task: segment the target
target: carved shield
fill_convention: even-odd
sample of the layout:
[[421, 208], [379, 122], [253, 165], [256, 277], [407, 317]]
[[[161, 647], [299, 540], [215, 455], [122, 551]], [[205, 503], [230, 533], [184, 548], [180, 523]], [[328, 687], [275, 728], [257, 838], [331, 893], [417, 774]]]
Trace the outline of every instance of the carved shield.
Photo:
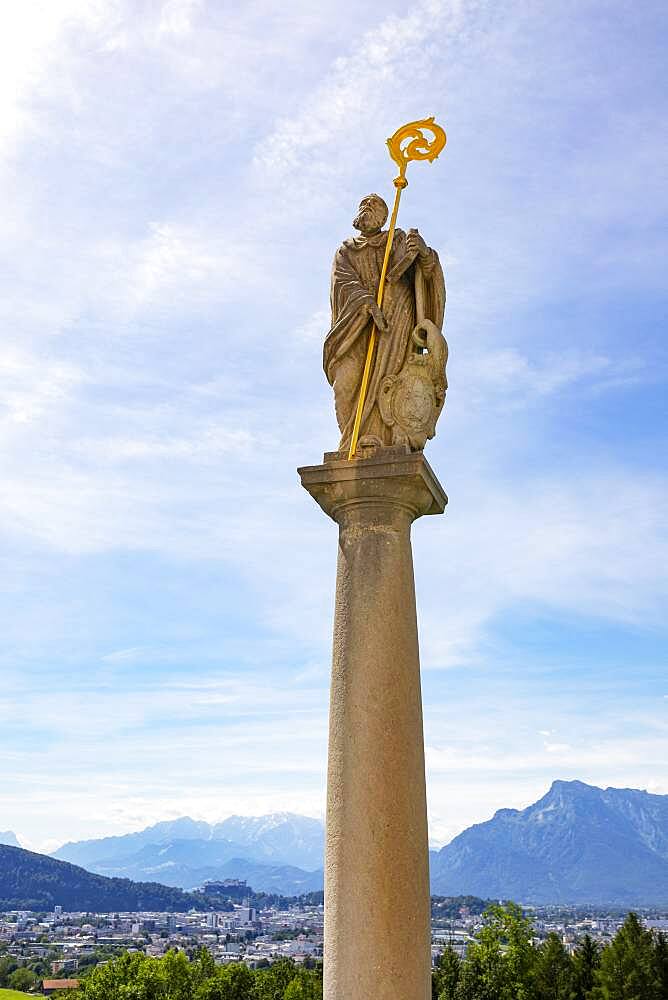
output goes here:
[[379, 399], [379, 407], [383, 421], [393, 429], [393, 443], [408, 443], [413, 450], [422, 450], [428, 438], [433, 437], [435, 430], [435, 421], [439, 411], [433, 381], [425, 359], [418, 355], [414, 355], [398, 375], [386, 377], [381, 383]]

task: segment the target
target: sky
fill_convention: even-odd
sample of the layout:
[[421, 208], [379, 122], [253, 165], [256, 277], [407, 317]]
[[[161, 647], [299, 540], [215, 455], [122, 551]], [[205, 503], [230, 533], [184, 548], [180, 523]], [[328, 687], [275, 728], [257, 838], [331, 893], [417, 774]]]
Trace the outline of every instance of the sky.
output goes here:
[[668, 794], [666, 352], [667, 160], [665, 60], [668, 14], [661, 0], [421, 0], [417, 2], [136, 0], [27, 0], [4, 14], [0, 48], [0, 560], [0, 824], [33, 849], [50, 850], [66, 840], [120, 833], [183, 814], [210, 820], [284, 810], [323, 816], [336, 529], [299, 485], [295, 467], [315, 463], [338, 443], [330, 388], [321, 369], [322, 342], [329, 325], [329, 274], [334, 250], [349, 234], [358, 199], [373, 190], [391, 199], [394, 169], [384, 143], [400, 124], [434, 114], [447, 131], [448, 144], [436, 163], [411, 165], [398, 223], [417, 228], [442, 257], [448, 290], [449, 397], [427, 457], [451, 498], [444, 517], [421, 518], [413, 530], [423, 683], [430, 838], [438, 845], [502, 807], [522, 808], [540, 797], [557, 777]]

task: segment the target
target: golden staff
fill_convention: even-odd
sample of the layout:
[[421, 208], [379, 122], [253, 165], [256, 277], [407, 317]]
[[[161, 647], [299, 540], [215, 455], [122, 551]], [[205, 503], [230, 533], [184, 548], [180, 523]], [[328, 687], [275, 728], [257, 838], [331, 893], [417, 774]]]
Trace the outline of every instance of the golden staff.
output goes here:
[[[386, 142], [391, 156], [399, 168], [399, 174], [393, 181], [396, 190], [377, 293], [377, 306], [382, 307], [387, 269], [391, 252], [401, 193], [408, 184], [405, 175], [408, 162], [415, 160], [435, 160], [446, 144], [446, 134], [442, 128], [436, 124], [433, 117], [409, 123], [399, 128]], [[376, 342], [376, 327], [372, 323], [348, 457], [351, 461], [355, 456]], [[434, 135], [430, 141], [423, 133], [423, 128]]]

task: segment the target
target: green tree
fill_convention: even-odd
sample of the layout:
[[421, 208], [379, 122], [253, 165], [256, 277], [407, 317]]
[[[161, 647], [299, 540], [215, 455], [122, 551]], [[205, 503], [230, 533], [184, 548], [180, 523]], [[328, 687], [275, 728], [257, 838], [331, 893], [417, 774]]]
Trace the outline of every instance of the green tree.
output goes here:
[[321, 983], [317, 974], [301, 969], [287, 986], [283, 995], [283, 1000], [322, 1000], [322, 988]]
[[213, 975], [200, 985], [195, 995], [196, 1000], [254, 1000], [254, 977], [248, 967], [240, 963], [232, 963], [215, 969]]
[[455, 991], [455, 1000], [532, 1000], [531, 976], [535, 958], [535, 950], [532, 944], [532, 925], [530, 920], [524, 916], [520, 907], [513, 903], [504, 905], [494, 904], [485, 911], [486, 922], [468, 949], [467, 958]]
[[488, 970], [486, 976], [481, 955], [471, 948], [462, 964], [454, 995], [455, 1000], [497, 1000], [494, 991], [494, 983], [490, 984]]
[[21, 967], [12, 972], [8, 978], [9, 987], [15, 990], [24, 992], [34, 987], [37, 981], [37, 976], [33, 971], [25, 967]]
[[[173, 995], [170, 991], [170, 982], [166, 975], [163, 961], [152, 958], [145, 958], [135, 966], [135, 976], [119, 995], [138, 1000], [158, 1000]], [[176, 996], [180, 994], [178, 982], [176, 988]]]
[[661, 1000], [660, 985], [657, 973], [654, 945], [652, 934], [644, 928], [635, 913], [630, 913], [612, 941], [602, 952], [600, 966], [595, 975], [595, 985], [591, 994], [592, 1000]]
[[147, 958], [143, 953], [124, 954], [118, 958], [92, 970], [90, 974], [81, 984], [81, 991], [86, 1000], [149, 1000], [159, 1000], [172, 996], [164, 968], [164, 959]]
[[256, 972], [255, 993], [255, 1000], [284, 1000], [285, 990], [295, 977], [296, 973], [296, 967], [293, 961], [289, 959], [280, 959], [272, 965], [269, 969]]
[[456, 987], [460, 976], [461, 966], [461, 960], [450, 943], [437, 959], [432, 978], [432, 1000], [454, 1000]]
[[654, 950], [655, 966], [661, 1000], [668, 1000], [668, 936], [662, 932], [658, 932], [654, 938]]
[[0, 960], [0, 988], [6, 988], [9, 983], [9, 977], [18, 967], [17, 962], [10, 956], [4, 955]]
[[600, 964], [601, 947], [586, 933], [576, 947], [573, 957], [574, 985], [574, 1000], [587, 1000], [595, 984], [595, 973]]
[[572, 962], [561, 940], [557, 934], [551, 933], [537, 950], [533, 970], [533, 983], [535, 1000], [574, 1000], [574, 978]]
[[214, 959], [207, 947], [202, 947], [196, 952], [194, 961], [191, 964], [191, 981], [195, 989], [216, 975], [216, 967]]
[[[165, 997], [169, 1000], [192, 1000], [193, 984], [193, 968], [184, 953], [170, 950], [165, 955], [161, 961], [161, 971], [167, 984], [167, 990]], [[145, 1000], [152, 1000], [148, 996]]]

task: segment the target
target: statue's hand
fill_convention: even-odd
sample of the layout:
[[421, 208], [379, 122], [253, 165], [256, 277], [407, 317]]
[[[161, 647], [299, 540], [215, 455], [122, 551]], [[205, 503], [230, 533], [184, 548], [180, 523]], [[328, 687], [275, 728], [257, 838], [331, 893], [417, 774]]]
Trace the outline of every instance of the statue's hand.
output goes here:
[[370, 301], [365, 306], [366, 311], [368, 312], [379, 332], [384, 333], [388, 331], [388, 323], [381, 309], [375, 301]]
[[429, 256], [429, 249], [417, 229], [411, 229], [407, 232], [406, 239], [406, 249], [408, 254], [417, 254], [423, 259]]

